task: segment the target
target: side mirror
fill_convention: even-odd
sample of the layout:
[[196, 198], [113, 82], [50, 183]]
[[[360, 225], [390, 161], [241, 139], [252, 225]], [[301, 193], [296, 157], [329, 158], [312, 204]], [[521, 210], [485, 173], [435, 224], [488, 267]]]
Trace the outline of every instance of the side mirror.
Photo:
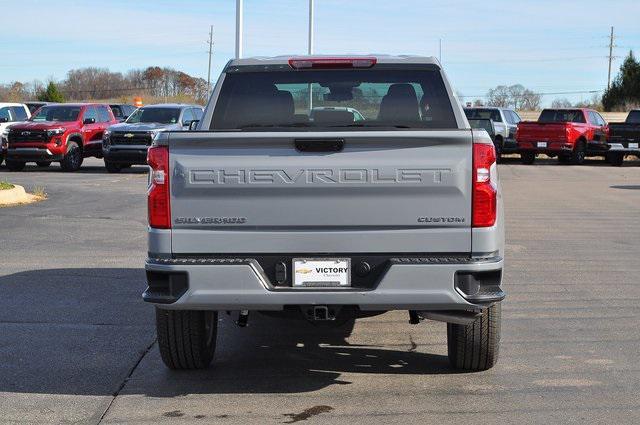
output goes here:
[[94, 118], [85, 118], [83, 122], [83, 124], [94, 124], [96, 121], [96, 119]]
[[201, 120], [194, 120], [190, 122], [189, 127], [189, 131], [193, 131], [197, 130], [198, 125], [200, 121]]
[[9, 118], [5, 117], [0, 117], [0, 123], [4, 123], [9, 122]]
[[183, 127], [191, 128], [190, 127], [190, 126], [192, 122], [191, 120], [186, 120], [182, 122]]
[[122, 117], [122, 121], [126, 121], [127, 120], [129, 116], [127, 115], [126, 115]]

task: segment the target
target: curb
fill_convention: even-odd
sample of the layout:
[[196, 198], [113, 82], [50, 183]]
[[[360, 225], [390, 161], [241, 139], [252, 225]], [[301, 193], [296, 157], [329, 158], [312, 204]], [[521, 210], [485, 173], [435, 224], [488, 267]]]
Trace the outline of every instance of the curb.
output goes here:
[[14, 185], [14, 188], [5, 190], [0, 190], [0, 206], [4, 206], [25, 203], [30, 203], [36, 200], [36, 196], [26, 193], [24, 187], [18, 185]]

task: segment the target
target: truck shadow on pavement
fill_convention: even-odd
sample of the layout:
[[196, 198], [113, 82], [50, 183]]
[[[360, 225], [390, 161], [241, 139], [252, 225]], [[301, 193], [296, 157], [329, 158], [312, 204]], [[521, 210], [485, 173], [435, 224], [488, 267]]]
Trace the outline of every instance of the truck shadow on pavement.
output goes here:
[[335, 328], [318, 327], [305, 321], [274, 318], [252, 313], [248, 328], [237, 328], [232, 317], [221, 313], [216, 358], [209, 369], [201, 371], [170, 371], [162, 364], [155, 339], [153, 307], [141, 302], [140, 294], [145, 287], [144, 270], [131, 268], [84, 269], [80, 268], [24, 271], [0, 277], [0, 392], [91, 395], [110, 395], [118, 393], [143, 394], [160, 397], [172, 397], [186, 394], [245, 393], [295, 393], [313, 391], [332, 385], [349, 385], [352, 374], [424, 375], [456, 373], [448, 364], [446, 356], [421, 352], [423, 348], [414, 342], [409, 332], [414, 329], [426, 334], [428, 325], [423, 324], [412, 328], [405, 322], [369, 319], [362, 327], [352, 321]]
[[[156, 346], [134, 375], [127, 392], [137, 393], [141, 392], [158, 397], [170, 397], [195, 393], [218, 394], [262, 393], [296, 393], [314, 391], [333, 385], [350, 385], [355, 374], [378, 375], [415, 375], [452, 374], [457, 372], [450, 368], [446, 356], [421, 352], [424, 348], [417, 345], [409, 335], [410, 325], [406, 323], [370, 322], [362, 329], [352, 320], [340, 327], [330, 328], [319, 327], [305, 321], [280, 319], [262, 316], [258, 313], [251, 313], [253, 321], [246, 329], [237, 328], [230, 317], [222, 317], [218, 338], [218, 349], [212, 367], [203, 371], [172, 371], [163, 367]], [[372, 344], [351, 343], [349, 339], [366, 340]], [[413, 329], [419, 329], [426, 334], [427, 326], [423, 324]], [[401, 333], [397, 329], [398, 325], [404, 328]], [[382, 342], [391, 337], [392, 341]]]
[[39, 167], [34, 164], [28, 163], [22, 171], [12, 173], [7, 169], [5, 165], [0, 166], [0, 171], [4, 171], [13, 174], [20, 175], [20, 173], [34, 173], [32, 172], [49, 173], [76, 174], [110, 174], [116, 176], [120, 174], [146, 174], [148, 171], [148, 167], [143, 165], [139, 166], [134, 166], [122, 170], [118, 173], [109, 173], [104, 166], [88, 165], [84, 165], [78, 170], [72, 173], [67, 173], [61, 170], [60, 166], [56, 163], [52, 164], [48, 167]]

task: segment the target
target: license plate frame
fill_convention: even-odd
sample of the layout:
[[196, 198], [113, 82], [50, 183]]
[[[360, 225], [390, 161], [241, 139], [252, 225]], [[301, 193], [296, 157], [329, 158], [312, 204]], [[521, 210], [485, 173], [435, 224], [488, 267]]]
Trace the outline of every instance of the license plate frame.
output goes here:
[[546, 148], [548, 147], [547, 142], [537, 142], [537, 147], [540, 148]]
[[632, 149], [638, 149], [639, 145], [639, 143], [637, 142], [630, 142], [628, 145], [629, 148]]
[[[342, 257], [330, 258], [309, 258], [299, 257], [292, 259], [292, 287], [297, 288], [317, 288], [315, 289], [347, 288], [351, 288], [351, 259]], [[318, 270], [318, 268], [329, 269], [346, 269], [346, 271], [337, 271], [335, 272], [328, 270], [326, 272]]]

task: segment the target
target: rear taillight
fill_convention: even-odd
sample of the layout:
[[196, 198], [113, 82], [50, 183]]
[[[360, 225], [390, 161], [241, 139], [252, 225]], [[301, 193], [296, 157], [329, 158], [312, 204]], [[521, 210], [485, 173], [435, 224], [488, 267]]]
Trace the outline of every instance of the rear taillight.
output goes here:
[[148, 191], [148, 216], [149, 226], [154, 228], [165, 229], [171, 228], [170, 197], [169, 156], [168, 146], [153, 146], [148, 149], [147, 162], [150, 168], [150, 185]]
[[288, 64], [295, 69], [331, 69], [354, 68], [372, 68], [377, 62], [377, 57], [356, 57], [352, 58], [344, 57], [309, 57], [295, 58], [289, 58]]
[[490, 227], [494, 225], [496, 221], [497, 211], [497, 176], [496, 155], [493, 143], [479, 143], [477, 142], [473, 144], [473, 182], [472, 205], [472, 227]]

